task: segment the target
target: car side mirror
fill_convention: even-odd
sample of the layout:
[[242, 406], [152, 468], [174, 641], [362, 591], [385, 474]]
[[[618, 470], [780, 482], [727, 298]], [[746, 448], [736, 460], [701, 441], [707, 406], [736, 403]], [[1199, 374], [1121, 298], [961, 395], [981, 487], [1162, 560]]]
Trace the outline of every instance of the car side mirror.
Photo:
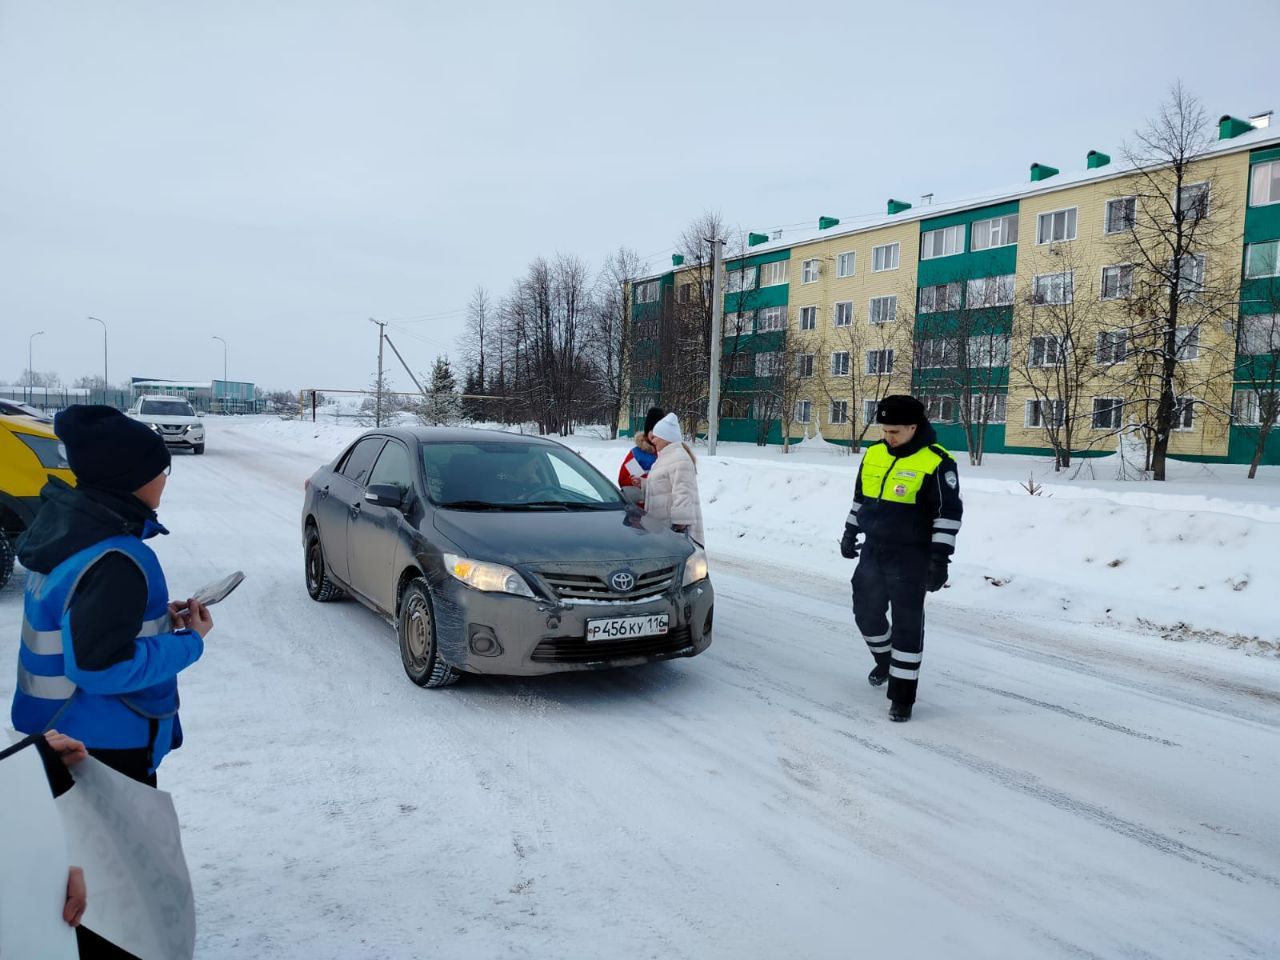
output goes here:
[[366, 489], [364, 496], [366, 501], [376, 505], [397, 508], [403, 505], [404, 499], [404, 494], [399, 486], [394, 484], [371, 484]]

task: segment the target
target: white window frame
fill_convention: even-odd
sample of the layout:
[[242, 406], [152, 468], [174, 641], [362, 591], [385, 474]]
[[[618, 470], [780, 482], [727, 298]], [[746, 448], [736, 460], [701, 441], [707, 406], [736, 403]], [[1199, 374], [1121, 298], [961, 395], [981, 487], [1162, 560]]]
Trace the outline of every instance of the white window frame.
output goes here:
[[660, 281], [654, 280], [641, 283], [636, 286], [636, 303], [648, 303], [655, 302], [659, 299], [660, 293]]
[[[1124, 398], [1116, 397], [1094, 397], [1092, 403], [1090, 420], [1091, 428], [1095, 430], [1117, 430], [1123, 426], [1124, 406]], [[1099, 423], [1100, 414], [1105, 414], [1115, 422], [1107, 423]], [[1106, 403], [1107, 407], [1100, 409], [1099, 404]]]
[[960, 224], [921, 232], [920, 260], [924, 261], [962, 254], [966, 252], [965, 239], [965, 224]]
[[759, 287], [762, 288], [787, 284], [787, 268], [790, 261], [780, 260], [767, 263], [760, 265]]
[[970, 227], [970, 251], [975, 252], [1018, 244], [1018, 214], [1009, 214], [981, 220], [973, 221]]
[[793, 420], [797, 423], [802, 424], [808, 424], [812, 422], [812, 400], [802, 399], [796, 401]]
[[[955, 397], [944, 395], [931, 395], [924, 398], [926, 410], [926, 415], [932, 423], [954, 423], [958, 421], [959, 404]], [[950, 415], [946, 415], [949, 407]]]
[[873, 273], [885, 272], [898, 269], [900, 264], [900, 242], [895, 241], [891, 243], [873, 246], [872, 250], [873, 262]]
[[[1207, 218], [1211, 210], [1212, 196], [1210, 179], [1193, 183], [1184, 184], [1178, 189], [1177, 204], [1177, 210], [1182, 213], [1184, 220], [1195, 220]], [[1204, 200], [1203, 207], [1198, 216], [1190, 216], [1183, 209], [1183, 195], [1186, 191], [1198, 189], [1203, 187]]]
[[1095, 341], [1095, 362], [1100, 365], [1111, 366], [1124, 362], [1128, 357], [1128, 335], [1126, 331], [1104, 330], [1097, 333]]
[[1200, 401], [1193, 397], [1175, 397], [1175, 418], [1172, 430], [1179, 433], [1194, 432], [1196, 428], [1195, 421], [1195, 404]]
[[[1133, 264], [1111, 264], [1101, 267], [1099, 291], [1099, 299], [1103, 301], [1112, 301], [1132, 299]], [[1107, 296], [1107, 273], [1112, 270], [1120, 272], [1119, 276], [1123, 277], [1127, 269], [1127, 283], [1123, 285], [1124, 292], [1111, 296]]]
[[983, 410], [989, 397], [993, 400], [989, 416], [985, 420], [986, 425], [1006, 423], [1007, 417], [1007, 394], [1000, 393], [984, 394], [976, 394], [969, 395], [970, 407], [970, 423], [983, 424]]
[[833, 304], [833, 326], [836, 328], [846, 328], [853, 325], [854, 317], [853, 301], [840, 301]]
[[1188, 278], [1184, 274], [1181, 262], [1177, 266], [1180, 281], [1178, 294], [1180, 300], [1188, 300], [1203, 292], [1207, 267], [1207, 257], [1203, 254], [1189, 254], [1182, 254], [1181, 261], [1189, 260], [1196, 264], [1195, 276]]
[[985, 334], [967, 337], [968, 366], [973, 369], [991, 369], [1009, 366], [1011, 355], [1012, 338], [1010, 334]]
[[[983, 277], [972, 278], [967, 281], [965, 288], [965, 309], [982, 309], [1013, 305], [1016, 297], [1016, 273]], [[988, 290], [994, 286], [996, 299], [992, 301], [988, 300]]]
[[856, 251], [846, 251], [837, 255], [836, 261], [837, 265], [837, 278], [843, 278], [855, 276], [856, 272]]
[[[1077, 235], [1078, 207], [1072, 206], [1038, 214], [1037, 221], [1037, 245], [1075, 241]], [[1052, 236], [1054, 220], [1060, 214], [1063, 218], [1063, 237]], [[1050, 236], [1045, 237], [1044, 224], [1049, 217]]]
[[[1241, 318], [1238, 351], [1241, 356], [1265, 356], [1280, 351], [1280, 314], [1250, 314]], [[1257, 329], [1250, 330], [1251, 325]]]
[[[1047, 429], [1051, 426], [1060, 427], [1065, 423], [1065, 400], [1059, 399], [1050, 400], [1034, 399], [1027, 399], [1025, 409], [1024, 426], [1028, 428], [1038, 428]], [[1053, 414], [1051, 422], [1043, 416], [1046, 404]]]
[[783, 371], [784, 355], [782, 351], [762, 351], [754, 354], [754, 376], [758, 379], [773, 378], [782, 375]]
[[[723, 337], [728, 338], [734, 338], [753, 334], [755, 321], [755, 310], [725, 312], [723, 316]], [[739, 333], [737, 318], [744, 318]]]
[[896, 351], [892, 348], [881, 348], [883, 349], [869, 350], [866, 354], [866, 376], [892, 376]]
[[[1066, 305], [1074, 302], [1074, 271], [1064, 271], [1059, 273], [1039, 274], [1033, 277], [1032, 295], [1033, 303], [1041, 305]], [[1063, 292], [1066, 299], [1054, 300], [1046, 298], [1041, 299], [1041, 281], [1047, 281], [1051, 282], [1059, 279], [1064, 280]]]
[[1262, 426], [1263, 395], [1271, 398], [1273, 424], [1280, 424], [1280, 391], [1245, 389], [1235, 391], [1233, 395], [1232, 412], [1232, 422], [1243, 426]]
[[918, 341], [919, 346], [917, 363], [920, 369], [942, 369], [953, 368], [958, 365], [958, 361], [955, 340], [945, 338], [928, 338]]
[[831, 400], [829, 423], [833, 425], [842, 425], [849, 423], [848, 410], [848, 400]]
[[[1136, 196], [1114, 197], [1107, 200], [1104, 207], [1104, 218], [1103, 229], [1104, 235], [1116, 235], [1130, 232], [1136, 224], [1137, 215]], [[1115, 230], [1111, 213], [1113, 204], [1123, 204], [1125, 203], [1132, 204], [1132, 217], [1128, 225]]]
[[763, 307], [756, 311], [756, 317], [755, 332], [760, 333], [786, 330], [788, 325], [787, 310], [786, 306]]
[[[1051, 335], [1039, 335], [1030, 337], [1028, 341], [1028, 350], [1027, 367], [1034, 369], [1049, 369], [1064, 366], [1070, 354], [1070, 344], [1062, 337]], [[1036, 361], [1037, 347], [1039, 347], [1040, 359]]]
[[809, 284], [817, 282], [820, 277], [820, 262], [819, 258], [810, 258], [802, 261], [802, 284]]
[[1178, 327], [1175, 332], [1175, 344], [1178, 363], [1199, 361], [1201, 354], [1201, 324], [1197, 324], [1191, 328]]
[[[1272, 205], [1280, 202], [1280, 159], [1258, 163], [1251, 166], [1250, 171], [1249, 206], [1254, 207]], [[1258, 187], [1260, 183], [1266, 183], [1265, 199], [1258, 200]], [[1258, 173], [1265, 170], [1267, 174], [1264, 178], [1259, 178]]]
[[849, 376], [851, 371], [850, 356], [850, 351], [834, 351], [831, 353], [830, 364], [831, 376], [838, 377]]
[[798, 324], [800, 331], [811, 331], [816, 329], [817, 309], [817, 305], [808, 305], [799, 308]]
[[963, 305], [964, 284], [959, 281], [953, 281], [945, 283], [930, 285], [919, 289], [918, 312], [922, 314], [952, 311], [961, 309]]
[[[1245, 271], [1244, 276], [1245, 280], [1274, 278], [1280, 275], [1280, 239], [1245, 244]], [[1270, 272], [1250, 272], [1253, 264], [1255, 250], [1268, 247], [1272, 248], [1272, 252]]]
[[869, 425], [875, 423], [876, 412], [878, 408], [879, 400], [864, 398], [862, 402], [863, 418], [863, 423]]
[[814, 367], [815, 355], [811, 353], [806, 354], [800, 354], [796, 356], [797, 366], [796, 375], [798, 379], [806, 379], [814, 376]]
[[[868, 302], [868, 314], [869, 322], [874, 325], [882, 325], [896, 321], [896, 313], [897, 295], [887, 295], [871, 298]], [[885, 316], [887, 305], [887, 316]]]
[[756, 289], [758, 269], [755, 265], [727, 272], [725, 293], [732, 294]]

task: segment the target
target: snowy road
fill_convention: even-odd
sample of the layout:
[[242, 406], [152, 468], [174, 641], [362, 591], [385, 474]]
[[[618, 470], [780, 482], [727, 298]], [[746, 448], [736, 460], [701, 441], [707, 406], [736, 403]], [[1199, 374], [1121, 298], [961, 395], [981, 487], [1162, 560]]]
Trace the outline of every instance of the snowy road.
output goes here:
[[[703, 657], [639, 669], [526, 680], [468, 679], [448, 690], [419, 690], [403, 677], [392, 631], [356, 603], [313, 604], [304, 593], [298, 523], [302, 484], [319, 460], [312, 452], [271, 446], [249, 426], [214, 424], [206, 457], [177, 457], [161, 516], [174, 532], [158, 546], [176, 593], [240, 566], [250, 579], [217, 613], [205, 658], [183, 677], [184, 747], [165, 762], [160, 781], [176, 795], [197, 894], [200, 957], [668, 958], [1255, 958], [1280, 956], [1280, 663], [1215, 647], [1177, 644], [1101, 628], [991, 618], [933, 599], [919, 705], [911, 724], [889, 724], [883, 694], [865, 685], [868, 655], [852, 634], [846, 569], [823, 576], [715, 554], [717, 640]], [[0, 592], [0, 655], [12, 663], [20, 624], [20, 586]]]

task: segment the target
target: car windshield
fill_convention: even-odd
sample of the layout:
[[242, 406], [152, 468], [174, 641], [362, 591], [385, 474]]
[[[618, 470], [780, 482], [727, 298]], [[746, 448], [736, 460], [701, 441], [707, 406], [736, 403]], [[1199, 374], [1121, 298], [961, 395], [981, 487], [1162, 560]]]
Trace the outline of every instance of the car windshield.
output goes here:
[[428, 442], [422, 445], [421, 452], [429, 497], [434, 504], [447, 508], [467, 510], [624, 510], [625, 503], [613, 485], [577, 455], [563, 448], [546, 444], [499, 441]]
[[140, 413], [146, 415], [176, 417], [194, 417], [193, 408], [187, 402], [180, 400], [148, 400], [141, 403]]

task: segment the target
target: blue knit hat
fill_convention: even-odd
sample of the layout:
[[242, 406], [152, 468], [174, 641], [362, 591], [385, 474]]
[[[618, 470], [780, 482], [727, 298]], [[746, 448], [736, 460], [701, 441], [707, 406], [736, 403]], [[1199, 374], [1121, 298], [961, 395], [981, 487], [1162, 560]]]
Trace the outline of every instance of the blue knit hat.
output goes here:
[[170, 465], [171, 457], [163, 439], [147, 425], [129, 418], [115, 408], [99, 405], [73, 405], [55, 415], [54, 430], [65, 446], [68, 464], [80, 483], [118, 491], [134, 492], [158, 476]]

